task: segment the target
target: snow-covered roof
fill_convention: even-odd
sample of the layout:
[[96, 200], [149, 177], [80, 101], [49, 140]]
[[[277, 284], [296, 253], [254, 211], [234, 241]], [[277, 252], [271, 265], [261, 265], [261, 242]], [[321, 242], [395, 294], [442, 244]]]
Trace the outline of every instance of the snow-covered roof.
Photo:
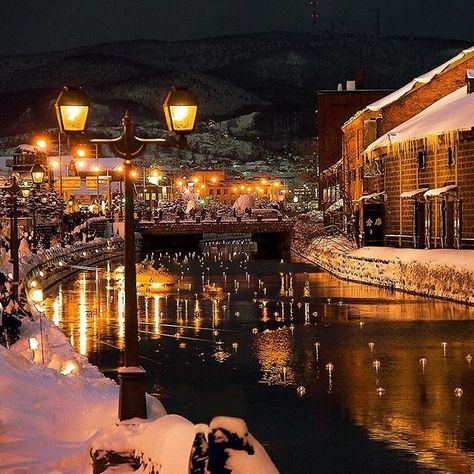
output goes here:
[[368, 153], [378, 148], [394, 144], [425, 137], [431, 135], [437, 135], [446, 132], [455, 131], [470, 130], [474, 125], [474, 94], [467, 94], [466, 86], [463, 87], [447, 95], [407, 121], [399, 125], [386, 134], [381, 137], [368, 146], [364, 153]]
[[400, 194], [400, 198], [404, 199], [408, 199], [413, 198], [421, 194], [426, 192], [430, 188], [419, 188], [412, 190], [403, 192]]
[[356, 202], [362, 202], [380, 198], [386, 196], [386, 192], [384, 191], [380, 192], [369, 194], [363, 195], [358, 199], [353, 201]]
[[329, 174], [328, 175], [332, 174], [336, 172], [338, 168], [342, 166], [343, 162], [342, 158], [335, 163], [322, 171], [321, 172], [322, 176], [323, 175]]
[[29, 144], [20, 144], [14, 149], [14, 153], [38, 153], [38, 149], [34, 146]]
[[454, 185], [448, 185], [443, 187], [432, 189], [429, 190], [424, 193], [424, 197], [426, 198], [433, 197], [439, 197], [451, 191], [452, 191], [456, 190], [458, 186], [453, 184]]
[[474, 53], [474, 46], [473, 46], [460, 52], [460, 53], [444, 63], [430, 71], [415, 78], [410, 82], [404, 86], [388, 95], [370, 104], [360, 111], [358, 112], [350, 119], [345, 124], [349, 123], [362, 113], [368, 111], [376, 112], [391, 104], [407, 94], [419, 85], [428, 83], [435, 77], [440, 74], [450, 66], [457, 62], [462, 60], [466, 56]]

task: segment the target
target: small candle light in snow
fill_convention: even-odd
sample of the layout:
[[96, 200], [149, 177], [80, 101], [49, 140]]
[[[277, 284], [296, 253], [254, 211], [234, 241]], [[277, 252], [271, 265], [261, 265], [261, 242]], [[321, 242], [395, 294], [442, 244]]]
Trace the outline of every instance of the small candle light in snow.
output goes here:
[[454, 393], [454, 394], [457, 398], [461, 398], [463, 395], [463, 389], [458, 387], [459, 388], [455, 388]]
[[446, 357], [447, 342], [442, 342], [441, 344], [443, 351], [443, 356]]

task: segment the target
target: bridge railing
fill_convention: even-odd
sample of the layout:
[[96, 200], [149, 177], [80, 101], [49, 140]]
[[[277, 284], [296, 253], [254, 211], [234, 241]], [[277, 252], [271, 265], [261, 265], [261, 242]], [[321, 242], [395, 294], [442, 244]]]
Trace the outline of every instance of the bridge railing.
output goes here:
[[293, 220], [285, 216], [271, 217], [264, 217], [260, 216], [253, 218], [236, 216], [238, 217], [222, 217], [218, 216], [215, 218], [202, 218], [198, 216], [181, 218], [174, 216], [167, 216], [161, 219], [155, 218], [152, 220], [142, 220], [138, 223], [144, 226], [148, 225], [165, 224], [177, 224], [181, 223], [186, 224], [214, 224], [218, 223], [223, 224], [247, 223], [268, 222], [278, 222], [289, 221]]

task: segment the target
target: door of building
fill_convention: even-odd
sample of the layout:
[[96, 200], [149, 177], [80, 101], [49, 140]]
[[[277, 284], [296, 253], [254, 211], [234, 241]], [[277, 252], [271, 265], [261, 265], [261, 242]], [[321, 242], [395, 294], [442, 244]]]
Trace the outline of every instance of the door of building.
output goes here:
[[442, 230], [442, 237], [441, 244], [443, 248], [454, 248], [454, 201], [448, 201], [444, 199], [440, 203], [440, 210]]
[[385, 226], [384, 217], [384, 205], [381, 203], [365, 203], [363, 212], [364, 220], [363, 224], [364, 234], [364, 245], [369, 246], [383, 246], [385, 234], [384, 230]]
[[423, 201], [414, 201], [414, 210], [413, 231], [413, 235], [414, 241], [413, 243], [415, 248], [425, 248], [425, 209], [426, 203]]

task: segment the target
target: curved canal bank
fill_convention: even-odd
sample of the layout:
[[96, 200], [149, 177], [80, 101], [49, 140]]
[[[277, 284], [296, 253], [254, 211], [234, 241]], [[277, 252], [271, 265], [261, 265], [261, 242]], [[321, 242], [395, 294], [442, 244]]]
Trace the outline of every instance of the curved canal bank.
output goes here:
[[345, 242], [343, 236], [333, 238], [317, 238], [310, 243], [301, 245], [301, 241], [291, 249], [296, 256], [320, 267], [343, 280], [363, 283], [396, 290], [412, 294], [458, 302], [463, 304], [474, 305], [474, 251], [470, 250], [436, 249], [425, 250], [417, 249], [403, 249], [383, 247], [365, 247], [358, 249], [351, 248], [350, 242]]

